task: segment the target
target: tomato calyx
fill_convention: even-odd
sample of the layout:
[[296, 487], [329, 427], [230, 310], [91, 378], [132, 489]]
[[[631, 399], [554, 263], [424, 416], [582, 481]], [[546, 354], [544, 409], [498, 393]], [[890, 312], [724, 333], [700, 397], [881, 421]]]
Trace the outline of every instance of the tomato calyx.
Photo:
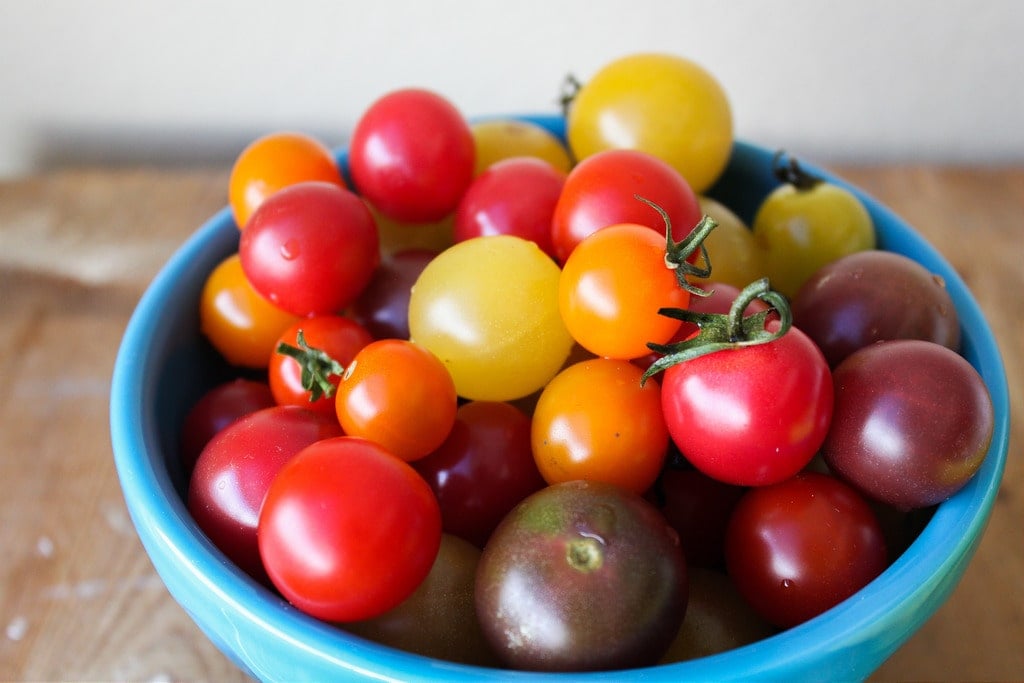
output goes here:
[[[771, 289], [768, 278], [761, 278], [746, 286], [734, 300], [727, 314], [697, 312], [684, 309], [670, 308], [659, 309], [660, 315], [692, 323], [698, 326], [698, 332], [683, 341], [667, 345], [648, 343], [650, 349], [662, 355], [646, 370], [641, 379], [642, 385], [650, 377], [676, 364], [725, 349], [734, 349], [768, 343], [780, 338], [788, 332], [792, 325], [792, 313], [788, 302], [782, 294]], [[744, 316], [744, 312], [755, 299], [760, 299], [769, 305], [768, 309]], [[773, 329], [766, 328], [767, 317], [774, 313], [778, 315], [779, 325]]]
[[583, 86], [582, 82], [576, 78], [573, 74], [569, 73], [564, 78], [557, 100], [561, 110], [563, 117], [567, 117], [570, 108]]
[[303, 331], [299, 329], [296, 335], [297, 346], [293, 346], [283, 342], [279, 343], [274, 352], [291, 357], [299, 363], [301, 370], [300, 380], [302, 388], [310, 392], [309, 401], [313, 402], [322, 397], [332, 397], [337, 387], [329, 379], [331, 375], [340, 376], [344, 373], [345, 369], [340, 363], [323, 350], [309, 346], [305, 339]]
[[[671, 220], [666, 210], [654, 202], [635, 193], [634, 198], [647, 204], [658, 212], [665, 224], [666, 244], [664, 260], [666, 267], [675, 271], [678, 285], [692, 295], [704, 297], [710, 295], [707, 291], [690, 283], [687, 277], [708, 278], [711, 273], [711, 262], [704, 241], [718, 223], [705, 213], [695, 227], [680, 241], [674, 241]], [[698, 251], [703, 267], [690, 260]]]
[[807, 172], [799, 163], [795, 157], [790, 156], [783, 150], [778, 150], [772, 157], [772, 172], [774, 177], [782, 182], [794, 186], [797, 190], [804, 191], [812, 189], [824, 180]]

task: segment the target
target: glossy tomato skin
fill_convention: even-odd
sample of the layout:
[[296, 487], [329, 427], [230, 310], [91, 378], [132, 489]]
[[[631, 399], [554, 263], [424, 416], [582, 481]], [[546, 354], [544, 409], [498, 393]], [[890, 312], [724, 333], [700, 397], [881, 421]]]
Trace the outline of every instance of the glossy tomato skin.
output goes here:
[[641, 495], [652, 485], [662, 468], [668, 448], [669, 436], [661, 410], [660, 388], [656, 380], [641, 385], [642, 370], [627, 361], [596, 357], [568, 366], [544, 388], [534, 410], [531, 431], [533, 455], [539, 470], [549, 484], [581, 479], [611, 483]]
[[309, 135], [292, 131], [278, 131], [260, 137], [250, 143], [237, 157], [230, 172], [228, 192], [229, 202], [237, 226], [243, 230], [251, 215], [265, 199], [275, 192], [298, 182], [315, 180], [333, 183], [341, 187], [346, 186], [336, 159], [332, 151], [321, 142]]
[[573, 340], [561, 318], [558, 307], [559, 266], [533, 242], [509, 235], [498, 235], [470, 239], [456, 244], [443, 252], [426, 267], [414, 286], [409, 305], [410, 338], [428, 348], [443, 361], [454, 379], [459, 397], [472, 400], [512, 401], [535, 393], [561, 369], [573, 346]]
[[816, 342], [833, 368], [853, 352], [877, 341], [900, 339], [919, 339], [935, 342], [958, 352], [960, 341], [959, 316], [942, 279], [908, 257], [892, 252], [868, 249], [845, 256], [821, 268], [805, 282], [792, 302], [794, 322]]
[[[711, 477], [739, 486], [761, 486], [781, 481], [794, 475], [810, 462], [824, 440], [831, 421], [833, 406], [832, 376], [824, 357], [811, 340], [797, 328], [792, 327], [782, 337], [768, 343], [718, 351], [669, 367], [662, 376], [662, 406], [671, 437], [682, 453], [695, 467]], [[778, 321], [768, 320], [769, 329], [778, 325]]]
[[412, 287], [424, 269], [437, 255], [438, 251], [422, 248], [408, 248], [384, 255], [367, 286], [351, 307], [350, 314], [368, 330], [375, 339], [393, 338], [398, 339], [408, 339], [410, 335], [408, 321], [408, 310]]
[[336, 416], [346, 434], [365, 438], [381, 445], [401, 459], [410, 462], [425, 457], [443, 443], [454, 425], [457, 409], [457, 398], [453, 380], [442, 362], [429, 349], [408, 340], [385, 339], [374, 341], [361, 349], [348, 366], [338, 386], [335, 402]]
[[848, 356], [834, 371], [836, 402], [833, 424], [822, 450], [826, 464], [839, 476], [873, 498], [903, 510], [922, 508], [942, 502], [962, 487], [980, 467], [991, 442], [994, 425], [994, 414], [990, 395], [978, 372], [961, 356], [940, 344], [918, 340], [896, 340], [875, 343]]
[[199, 314], [201, 331], [219, 353], [232, 365], [256, 369], [265, 369], [274, 350], [278, 337], [300, 317], [277, 306], [255, 290], [245, 275], [239, 255], [235, 253], [228, 256], [215, 267], [206, 280], [200, 296]]
[[379, 236], [373, 217], [363, 201], [351, 191], [321, 181], [308, 181], [289, 186], [266, 199], [255, 212], [240, 236], [239, 253], [243, 270], [255, 289], [276, 305], [298, 316], [339, 313], [359, 295], [368, 282], [380, 259]]
[[679, 285], [675, 271], [665, 266], [665, 238], [639, 223], [621, 223], [607, 226], [590, 235], [578, 245], [565, 263], [559, 280], [558, 301], [560, 315], [572, 337], [587, 350], [598, 356], [628, 360], [642, 357], [649, 353], [648, 343], [665, 344], [681, 326], [679, 320], [658, 314], [660, 308], [687, 308], [691, 294]]
[[277, 406], [260, 410], [238, 419], [216, 435], [201, 452], [191, 476], [187, 502], [189, 511], [195, 521], [212, 542], [246, 573], [260, 581], [267, 582], [257, 546], [257, 526], [260, 509], [269, 486], [285, 463], [304, 447], [321, 439], [340, 436], [342, 432], [335, 419], [296, 407]]
[[459, 200], [472, 180], [475, 163], [475, 144], [469, 125], [455, 106], [445, 98], [429, 90], [409, 88], [388, 93], [373, 103], [356, 123], [349, 146], [349, 164], [353, 181], [359, 192], [384, 214], [397, 220], [415, 223], [437, 221], [454, 211]]
[[324, 621], [343, 622], [373, 618], [391, 609], [410, 596], [428, 574], [438, 552], [441, 536], [441, 515], [429, 486], [409, 465], [380, 446], [363, 439], [347, 436], [320, 441], [300, 451], [281, 469], [269, 488], [259, 517], [258, 538], [260, 555], [274, 586], [300, 610]]
[[762, 618], [781, 628], [788, 628], [807, 621], [851, 596], [880, 574], [888, 563], [883, 531], [870, 506], [852, 487], [826, 474], [805, 472], [779, 483], [750, 490], [736, 507], [726, 536], [726, 555], [728, 571], [741, 594]]
[[646, 203], [637, 199], [636, 194], [654, 203], [668, 214], [674, 240], [682, 240], [697, 224], [702, 216], [697, 197], [684, 178], [664, 161], [643, 151], [617, 149], [598, 153], [580, 162], [568, 174], [552, 218], [552, 242], [556, 259], [562, 264], [582, 240], [599, 229], [618, 223], [635, 223], [648, 226], [660, 235], [664, 244], [665, 222], [661, 215]]
[[209, 441], [220, 431], [239, 418], [264, 408], [273, 407], [276, 403], [269, 385], [264, 381], [236, 378], [215, 386], [209, 390], [191, 407], [182, 424], [180, 447], [183, 467], [186, 474], [190, 474], [200, 453]]
[[[338, 315], [319, 315], [297, 321], [280, 336], [278, 343], [298, 348], [298, 333], [302, 333], [305, 342], [309, 347], [325, 352], [344, 369], [362, 348], [373, 341], [371, 334], [361, 325], [349, 317]], [[334, 392], [329, 396], [325, 393], [314, 401], [310, 400], [312, 393], [302, 385], [302, 367], [296, 359], [280, 352], [274, 352], [268, 364], [268, 381], [277, 405], [294, 405], [335, 417], [336, 413]], [[335, 387], [340, 383], [340, 374], [333, 374], [328, 378]]]
[[517, 669], [557, 671], [605, 670], [656, 664], [676, 633], [687, 606], [686, 567], [677, 537], [659, 513], [640, 496], [601, 482], [574, 481], [550, 486], [527, 498], [504, 519], [484, 549], [476, 579], [476, 611], [486, 638], [503, 663]]
[[682, 175], [696, 192], [703, 192], [711, 186], [726, 166], [732, 149], [733, 133], [731, 106], [723, 87], [705, 68], [691, 60], [674, 55], [647, 52], [627, 55], [608, 63], [583, 84], [570, 105], [566, 123], [568, 142], [577, 159], [584, 160], [603, 150], [618, 148], [643, 150], [665, 160]]
[[516, 157], [497, 162], [474, 179], [459, 202], [454, 219], [454, 238], [456, 242], [487, 235], [512, 235], [533, 241], [547, 254], [554, 256], [551, 234], [551, 221], [565, 181], [565, 174], [543, 160], [529, 157]]
[[476, 164], [475, 175], [479, 175], [492, 165], [506, 159], [526, 156], [542, 160], [563, 173], [568, 173], [572, 165], [567, 148], [561, 140], [545, 127], [527, 120], [499, 118], [475, 121], [469, 125], [475, 142]]
[[531, 418], [517, 408], [505, 402], [473, 401], [460, 405], [452, 430], [440, 447], [426, 457], [415, 462], [414, 466], [432, 487], [441, 508], [445, 531], [465, 539], [482, 548], [503, 517], [524, 498], [546, 485], [535, 464], [530, 443]]

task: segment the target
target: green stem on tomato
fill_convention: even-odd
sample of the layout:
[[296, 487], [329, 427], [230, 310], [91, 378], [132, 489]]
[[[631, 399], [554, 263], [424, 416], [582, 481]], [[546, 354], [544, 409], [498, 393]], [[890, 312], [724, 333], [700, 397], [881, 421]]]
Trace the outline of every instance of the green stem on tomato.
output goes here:
[[[785, 335], [792, 325], [792, 312], [787, 299], [781, 294], [771, 289], [767, 278], [761, 278], [745, 287], [733, 302], [728, 314], [706, 313], [674, 308], [663, 308], [658, 311], [660, 315], [695, 324], [699, 328], [696, 334], [683, 341], [666, 345], [649, 343], [648, 348], [663, 355], [646, 370], [641, 379], [642, 385], [650, 377], [676, 364], [721, 350], [741, 348], [771, 342]], [[745, 310], [757, 298], [770, 305], [768, 309], [744, 317]], [[771, 313], [778, 313], [780, 326], [773, 330], [768, 330], [764, 324]]]
[[301, 370], [301, 384], [304, 389], [310, 392], [310, 402], [314, 402], [323, 396], [330, 398], [334, 394], [336, 387], [329, 379], [331, 375], [339, 376], [343, 374], [345, 369], [341, 364], [324, 351], [310, 346], [306, 342], [303, 331], [299, 329], [296, 336], [298, 347], [282, 342], [276, 347], [276, 352], [292, 358], [299, 363]]
[[[634, 198], [647, 204], [659, 213], [665, 225], [666, 247], [664, 259], [666, 267], [675, 271], [678, 284], [692, 295], [701, 296], [709, 296], [709, 292], [690, 283], [686, 276], [706, 278], [711, 275], [711, 262], [704, 241], [718, 223], [705, 213], [695, 227], [679, 242], [674, 242], [670, 217], [662, 207], [650, 200], [635, 193]], [[688, 260], [699, 250], [703, 268]]]

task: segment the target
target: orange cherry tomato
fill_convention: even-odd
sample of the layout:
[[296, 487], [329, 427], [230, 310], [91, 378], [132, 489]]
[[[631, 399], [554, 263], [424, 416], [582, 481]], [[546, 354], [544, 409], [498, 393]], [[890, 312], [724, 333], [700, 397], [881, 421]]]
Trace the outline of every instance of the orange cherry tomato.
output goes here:
[[347, 187], [334, 155], [330, 149], [316, 139], [304, 134], [293, 132], [274, 132], [259, 138], [248, 145], [235, 160], [229, 179], [229, 202], [237, 226], [242, 230], [252, 213], [268, 196], [285, 187], [302, 181], [319, 180]]
[[359, 351], [347, 368], [338, 387], [335, 403], [338, 419], [345, 433], [374, 441], [405, 461], [413, 461], [425, 457], [441, 445], [451, 431], [456, 419], [457, 401], [454, 382], [445, 365], [429, 350], [413, 342], [396, 339], [385, 339], [370, 343]]
[[531, 438], [535, 461], [543, 477], [549, 484], [580, 479], [594, 480], [615, 484], [638, 493], [646, 491], [655, 481], [665, 460], [669, 438], [661, 407], [660, 389], [657, 381], [648, 381], [641, 387], [642, 370], [628, 361], [596, 358], [571, 365], [554, 378], [541, 393], [533, 415]]
[[235, 253], [221, 262], [209, 275], [200, 296], [200, 329], [214, 347], [230, 364], [259, 369], [266, 368], [280, 336], [286, 328], [298, 321], [299, 317], [280, 309], [254, 290], [242, 271], [239, 255]]

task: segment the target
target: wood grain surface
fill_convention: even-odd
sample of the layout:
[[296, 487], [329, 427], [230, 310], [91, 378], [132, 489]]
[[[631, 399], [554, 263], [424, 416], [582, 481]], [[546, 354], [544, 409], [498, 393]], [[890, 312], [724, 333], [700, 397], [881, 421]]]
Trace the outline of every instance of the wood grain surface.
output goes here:
[[[67, 170], [0, 183], [0, 484], [0, 680], [232, 681], [246, 678], [210, 644], [168, 594], [147, 559], [128, 518], [113, 465], [108, 426], [109, 381], [119, 340], [133, 307], [152, 276], [183, 240], [225, 202], [227, 173], [225, 169], [84, 169]], [[1011, 391], [1013, 429], [1004, 483], [983, 541], [961, 584], [937, 614], [874, 675], [876, 680], [1024, 680], [1024, 461], [1024, 365], [1024, 168], [889, 166], [832, 168], [888, 205], [930, 239], [961, 273], [985, 311], [1001, 346]]]

